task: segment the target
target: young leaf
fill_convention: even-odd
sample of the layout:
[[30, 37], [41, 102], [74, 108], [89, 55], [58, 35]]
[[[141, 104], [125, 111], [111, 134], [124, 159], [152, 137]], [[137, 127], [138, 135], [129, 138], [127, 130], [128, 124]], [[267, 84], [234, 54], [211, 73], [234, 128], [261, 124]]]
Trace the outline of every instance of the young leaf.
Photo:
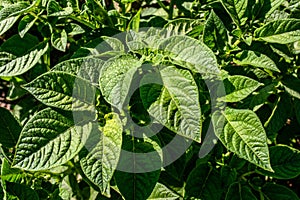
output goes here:
[[186, 193], [185, 195], [185, 199], [196, 199], [215, 200], [219, 200], [221, 199], [222, 191], [222, 187], [221, 183], [220, 176], [215, 170], [206, 163], [204, 163], [197, 166], [197, 167], [192, 170], [188, 177], [185, 188]]
[[238, 75], [234, 75], [236, 76], [230, 76], [226, 79], [224, 81], [225, 90], [227, 95], [225, 97], [225, 101], [228, 102], [237, 102], [242, 100], [248, 96], [252, 93], [259, 87], [262, 85], [262, 84], [257, 81], [247, 77]]
[[1, 66], [0, 67], [0, 76], [15, 76], [20, 75], [26, 72], [30, 69], [35, 66], [35, 64], [39, 61], [43, 54], [47, 51], [48, 47], [48, 43], [42, 43], [39, 45], [33, 50], [22, 56], [11, 60], [5, 64]]
[[157, 183], [151, 194], [147, 199], [148, 200], [175, 200], [179, 198], [179, 195], [178, 195], [164, 185], [160, 183]]
[[245, 185], [242, 186], [240, 183], [232, 183], [234, 184], [230, 185], [228, 192], [227, 191], [225, 200], [258, 200], [252, 192], [250, 187]]
[[87, 110], [92, 111], [94, 107], [94, 99], [96, 92], [96, 88], [92, 86], [89, 82], [66, 72], [47, 72], [38, 77], [31, 82], [22, 87], [29, 92], [37, 99], [46, 105], [59, 108], [70, 111], [79, 110]]
[[258, 38], [271, 43], [287, 44], [290, 43], [300, 40], [300, 32], [299, 28], [300, 24], [300, 20], [298, 19], [279, 19], [281, 20], [272, 21], [261, 27], [255, 30], [254, 34], [256, 38]]
[[[102, 194], [110, 194], [110, 181], [116, 168], [118, 163], [121, 150], [122, 142], [122, 132], [123, 130], [122, 123], [117, 114], [112, 113], [105, 116], [106, 120], [105, 127], [101, 128], [96, 127], [95, 133], [93, 132], [90, 134], [96, 134], [99, 140], [96, 145], [81, 161], [81, 166], [83, 171], [88, 178], [95, 184], [99, 187]], [[97, 140], [90, 142], [95, 143]]]
[[269, 200], [280, 200], [284, 199], [289, 200], [299, 200], [299, 198], [297, 194], [293, 191], [287, 187], [286, 187], [282, 185], [270, 183], [266, 183], [262, 188], [261, 190], [264, 197]]
[[127, 96], [133, 76], [142, 63], [137, 59], [133, 57], [128, 55], [129, 56], [122, 56], [114, 58], [106, 62], [101, 71], [99, 81], [100, 88], [102, 93], [107, 101], [119, 109], [123, 109], [122, 108]]
[[264, 175], [270, 176], [279, 179], [291, 179], [297, 177], [300, 173], [300, 151], [291, 147], [282, 145], [277, 145], [279, 146], [270, 147], [270, 155], [271, 165], [274, 171], [273, 173], [268, 171], [264, 171], [260, 170]]
[[267, 138], [266, 133], [258, 117], [253, 111], [249, 110], [239, 110], [226, 107], [225, 111], [217, 111], [213, 113], [212, 120], [214, 127], [215, 132], [217, 136], [223, 144], [228, 150], [233, 152], [240, 157], [245, 159], [254, 164], [264, 169], [269, 171], [273, 171], [270, 164], [269, 152], [267, 144]]
[[280, 72], [273, 60], [272, 60], [267, 56], [258, 52], [248, 50], [244, 50], [236, 55], [236, 59], [234, 59], [234, 62], [239, 65], [245, 66], [246, 65], [250, 65], [256, 67], [270, 70], [278, 72]]
[[221, 52], [225, 50], [224, 48], [226, 47], [226, 43], [228, 40], [227, 30], [220, 18], [215, 14], [213, 10], [212, 10], [206, 22], [203, 35], [203, 42], [214, 51], [221, 51]]
[[64, 29], [59, 33], [52, 33], [51, 38], [51, 43], [55, 49], [56, 48], [58, 50], [65, 52], [66, 51], [67, 43], [67, 34], [65, 30]]
[[23, 17], [19, 23], [18, 27], [18, 31], [21, 38], [25, 37], [24, 36], [30, 29], [34, 24], [38, 18], [31, 15], [27, 15]]
[[17, 142], [22, 129], [20, 124], [10, 112], [4, 108], [0, 107], [0, 122], [1, 120], [0, 127], [0, 133], [1, 131], [0, 138], [0, 144], [4, 146], [5, 147], [10, 148], [15, 146]]
[[219, 75], [219, 70], [216, 58], [214, 54], [211, 49], [210, 49], [204, 44], [192, 38], [185, 36], [172, 36], [162, 41], [159, 45], [159, 50], [163, 50], [163, 54], [170, 57], [173, 61], [172, 62], [190, 70], [194, 72], [202, 74], [203, 76], [208, 74], [213, 75]]
[[15, 167], [27, 170], [45, 170], [65, 163], [74, 157], [82, 148], [89, 134], [89, 124], [84, 124], [84, 121], [80, 122], [83, 124], [74, 124], [71, 113], [65, 113], [63, 114], [49, 108], [47, 108], [37, 113], [28, 121], [23, 129], [18, 143], [13, 165]]
[[[160, 70], [162, 82], [160, 86], [156, 84], [146, 84], [141, 87], [141, 95], [144, 106], [147, 108], [149, 113], [158, 121], [171, 130], [178, 134], [192, 139], [198, 142], [201, 140], [201, 129], [202, 125], [201, 116], [201, 110], [199, 102], [198, 88], [190, 72], [186, 70], [178, 69], [173, 66], [169, 66]], [[150, 83], [159, 77], [149, 76]], [[145, 78], [143, 81], [147, 81]]]

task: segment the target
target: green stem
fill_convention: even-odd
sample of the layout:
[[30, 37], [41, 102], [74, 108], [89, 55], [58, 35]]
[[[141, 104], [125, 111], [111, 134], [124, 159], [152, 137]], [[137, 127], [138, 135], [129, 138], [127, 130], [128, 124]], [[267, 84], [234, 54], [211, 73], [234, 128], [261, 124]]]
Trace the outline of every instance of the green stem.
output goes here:
[[174, 5], [174, 0], [170, 0], [169, 12], [168, 13], [168, 17], [171, 21], [173, 18], [174, 7], [175, 3]]
[[162, 8], [168, 13], [169, 11], [167, 7], [159, 0], [157, 0], [158, 5]]

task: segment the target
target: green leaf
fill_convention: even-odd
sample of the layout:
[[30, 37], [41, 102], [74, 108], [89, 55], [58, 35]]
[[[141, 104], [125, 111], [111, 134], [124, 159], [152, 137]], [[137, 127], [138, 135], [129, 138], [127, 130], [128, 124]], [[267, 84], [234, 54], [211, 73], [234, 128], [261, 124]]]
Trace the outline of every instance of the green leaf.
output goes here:
[[59, 108], [70, 111], [79, 110], [87, 110], [92, 111], [94, 108], [94, 100], [96, 92], [96, 88], [92, 86], [89, 82], [80, 78], [65, 72], [52, 72], [52, 71], [41, 75], [31, 82], [22, 87], [29, 92], [37, 99], [46, 105]]
[[[141, 97], [144, 105], [148, 110], [149, 113], [157, 120], [169, 129], [180, 135], [190, 138], [198, 142], [201, 142], [201, 130], [202, 126], [201, 115], [201, 110], [199, 100], [198, 88], [190, 72], [186, 70], [178, 69], [173, 66], [169, 66], [160, 70], [161, 82], [161, 85], [155, 84], [144, 84], [141, 88]], [[153, 83], [153, 80], [160, 78], [159, 75], [152, 74], [151, 76], [144, 78], [145, 83]]]
[[219, 74], [219, 70], [216, 58], [214, 54], [211, 49], [209, 49], [206, 45], [195, 39], [185, 36], [173, 36], [166, 39], [161, 42], [159, 46], [159, 50], [163, 50], [163, 54], [170, 57], [174, 63], [180, 66], [188, 69], [194, 72], [199, 73], [203, 76], [208, 74], [217, 75]]
[[59, 63], [52, 68], [52, 71], [56, 71], [65, 72], [81, 78], [87, 81], [93, 85], [99, 87], [99, 77], [100, 71], [105, 62], [105, 61], [95, 57], [81, 57], [83, 58], [79, 58], [67, 60]]
[[265, 199], [272, 200], [283, 200], [281, 199], [290, 200], [299, 200], [299, 198], [297, 194], [295, 192], [288, 188], [282, 185], [270, 183], [266, 183], [262, 188], [261, 190]]
[[258, 38], [271, 43], [287, 44], [290, 43], [300, 40], [300, 32], [299, 28], [300, 24], [300, 20], [296, 19], [279, 19], [281, 20], [272, 21], [261, 27], [255, 30], [254, 34], [256, 38]]
[[260, 11], [260, 16], [266, 19], [267, 18], [286, 0], [266, 0], [268, 1], [264, 1], [263, 5]]
[[300, 99], [300, 80], [297, 78], [293, 76], [289, 76], [285, 77], [282, 81], [284, 87], [287, 93], [288, 93], [292, 96], [298, 99]]
[[1, 66], [0, 67], [0, 76], [15, 76], [20, 75], [26, 72], [36, 65], [42, 56], [47, 50], [48, 48], [48, 44], [46, 43], [42, 43], [39, 45], [33, 50], [29, 52], [23, 56], [19, 57], [16, 58], [11, 60], [5, 64]]
[[64, 177], [62, 181], [60, 182], [59, 189], [59, 196], [64, 200], [68, 200], [72, 199], [72, 196], [75, 195], [73, 191], [74, 189], [75, 191], [75, 187], [73, 190], [72, 186], [75, 186], [72, 184], [74, 180], [75, 178], [75, 182], [76, 182], [76, 178], [73, 177], [75, 176], [72, 174], [69, 175]]
[[23, 184], [16, 183], [6, 182], [6, 192], [10, 195], [17, 198], [19, 200], [29, 200], [27, 199], [34, 200], [39, 200], [39, 197], [36, 191], [32, 189], [28, 186]]
[[227, 30], [220, 18], [216, 15], [214, 11], [212, 10], [206, 22], [203, 34], [203, 42], [214, 51], [219, 51], [223, 52], [225, 50], [226, 44], [228, 40], [228, 35]]
[[25, 178], [25, 175], [20, 169], [12, 168], [10, 163], [5, 159], [2, 159], [1, 172], [1, 180], [4, 187], [5, 188], [6, 188], [5, 181], [13, 182], [17, 183], [21, 183]]
[[26, 33], [27, 33], [37, 20], [38, 18], [31, 15], [27, 15], [23, 17], [19, 23], [18, 27], [18, 31], [21, 38], [23, 38]]
[[[74, 23], [70, 23], [69, 28], [67, 32], [69, 33], [67, 34], [72, 36], [81, 34], [85, 33], [85, 29], [84, 29], [79, 25]], [[69, 27], [66, 27], [66, 31], [67, 29]]]
[[157, 183], [151, 194], [147, 199], [148, 200], [175, 200], [179, 198], [179, 195], [178, 195], [164, 185], [160, 183]]
[[274, 71], [279, 72], [280, 72], [273, 60], [272, 60], [267, 56], [258, 52], [248, 50], [244, 50], [236, 55], [236, 59], [234, 59], [234, 61], [236, 64], [244, 66], [249, 65], [256, 67]]
[[250, 187], [245, 185], [241, 185], [240, 183], [233, 183], [229, 188], [227, 194], [226, 192], [226, 196], [225, 200], [258, 200], [252, 192]]
[[13, 26], [16, 21], [18, 20], [19, 16], [13, 16], [11, 17], [2, 19], [1, 21], [0, 19], [0, 35], [2, 35]]
[[[134, 199], [145, 200], [149, 197], [153, 190], [159, 178], [160, 174], [160, 170], [155, 170], [151, 169], [153, 165], [157, 165], [157, 163], [161, 163], [161, 159], [159, 153], [155, 151], [153, 145], [147, 142], [140, 142], [133, 140], [131, 136], [126, 136], [123, 141], [122, 151], [121, 153], [120, 160], [118, 165], [127, 170], [132, 172], [126, 172], [117, 170], [114, 175], [116, 184], [122, 195], [126, 199]], [[147, 153], [151, 153], [152, 156], [147, 156]], [[127, 152], [132, 153], [131, 155]], [[145, 169], [145, 172], [142, 171]]]
[[0, 35], [2, 35], [13, 26], [16, 21], [18, 20], [19, 16], [18, 14], [21, 14], [27, 10], [30, 9], [31, 6], [28, 7], [28, 4], [25, 2], [18, 2], [5, 7], [0, 10]]
[[267, 142], [267, 138], [266, 133], [259, 119], [255, 113], [252, 110], [234, 109], [226, 107], [225, 111], [217, 111], [213, 114], [212, 119], [213, 124], [215, 132], [217, 136], [226, 148], [230, 151], [236, 154], [240, 157], [268, 171], [272, 171], [270, 163], [269, 152]]
[[50, 0], [47, 5], [47, 15], [52, 17], [56, 16], [60, 17], [62, 16], [66, 16], [72, 14], [73, 10], [72, 7], [61, 8], [59, 4], [54, 0]]
[[65, 52], [66, 51], [67, 43], [67, 34], [65, 30], [64, 29], [59, 33], [52, 33], [51, 38], [51, 42], [52, 46], [58, 50]]
[[268, 171], [264, 171], [260, 170], [264, 175], [271, 176], [278, 179], [291, 179], [297, 177], [300, 173], [300, 151], [291, 147], [282, 145], [280, 145], [276, 146], [270, 147], [270, 155], [271, 165], [274, 171], [273, 173]]
[[32, 35], [28, 33], [22, 39], [19, 34], [14, 35], [10, 37], [0, 46], [0, 51], [2, 51], [10, 53], [18, 57], [20, 57], [32, 50], [36, 48], [35, 47], [39, 45], [39, 39], [35, 36]]
[[211, 167], [206, 163], [204, 163], [197, 166], [197, 167], [192, 170], [188, 177], [185, 187], [186, 194], [185, 195], [185, 199], [196, 199], [215, 200], [220, 200], [222, 195], [222, 191], [223, 189], [221, 184], [220, 175]]
[[226, 93], [225, 100], [227, 102], [237, 102], [242, 100], [248, 96], [252, 93], [259, 87], [264, 84], [262, 84], [257, 81], [252, 79], [245, 76], [236, 75], [234, 76], [230, 76], [222, 82], [224, 82], [224, 84]]
[[122, 142], [122, 132], [123, 130], [122, 123], [117, 114], [112, 113], [105, 116], [106, 120], [106, 125], [102, 128], [96, 127], [94, 135], [98, 138], [93, 141], [90, 141], [94, 144], [96, 143], [95, 147], [81, 160], [81, 165], [82, 169], [85, 174], [92, 182], [98, 186], [103, 194], [110, 194], [110, 181], [116, 168], [118, 163], [121, 150]]
[[0, 133], [1, 131], [0, 139], [0, 143], [5, 147], [10, 148], [15, 146], [17, 142], [22, 129], [20, 124], [10, 112], [4, 108], [0, 107], [0, 122], [1, 120], [0, 127]]
[[276, 84], [270, 84], [260, 89], [257, 93], [253, 93], [249, 107], [251, 110], [252, 108], [254, 112], [255, 111], [257, 110], [268, 101], [268, 97], [275, 92], [276, 88], [275, 89]]
[[13, 165], [15, 167], [27, 170], [44, 170], [64, 164], [75, 156], [82, 148], [89, 134], [89, 125], [82, 121], [75, 125], [72, 119], [72, 113], [60, 113], [54, 110], [47, 108], [37, 113], [28, 121], [23, 129], [18, 143]]
[[107, 61], [101, 70], [99, 81], [100, 88], [102, 93], [107, 101], [121, 110], [125, 101], [130, 88], [130, 85], [134, 75], [139, 67], [142, 65], [141, 61], [131, 56], [127, 55], [128, 56], [122, 56], [111, 59]]
[[248, 18], [247, 15], [248, 14], [247, 12], [248, 0], [221, 0], [221, 2], [223, 5], [223, 6], [228, 13], [232, 19], [238, 26], [243, 25], [245, 24]]

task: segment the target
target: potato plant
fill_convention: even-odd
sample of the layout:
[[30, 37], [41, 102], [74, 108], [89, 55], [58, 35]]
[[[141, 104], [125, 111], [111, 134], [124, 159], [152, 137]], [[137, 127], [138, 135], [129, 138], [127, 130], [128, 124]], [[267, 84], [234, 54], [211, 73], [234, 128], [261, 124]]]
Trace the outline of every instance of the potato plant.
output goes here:
[[27, 1], [1, 0], [0, 5], [0, 129], [1, 199], [37, 200], [42, 199], [84, 200], [117, 199], [135, 200], [158, 199], [172, 200], [179, 199], [230, 200], [235, 199], [264, 200], [299, 199], [300, 193], [300, 62], [300, 3], [296, 0], [203, 0], [187, 1], [173, 0], [167, 1], [111, 0], [31, 0]]

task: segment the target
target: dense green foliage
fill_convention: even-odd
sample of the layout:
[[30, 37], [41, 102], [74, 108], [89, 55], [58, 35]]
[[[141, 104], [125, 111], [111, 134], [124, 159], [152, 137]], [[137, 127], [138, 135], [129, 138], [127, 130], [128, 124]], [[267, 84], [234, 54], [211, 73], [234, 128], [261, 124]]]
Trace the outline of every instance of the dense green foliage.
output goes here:
[[120, 199], [137, 200], [152, 199], [200, 199], [209, 200], [256, 199], [265, 200], [299, 199], [300, 193], [300, 64], [300, 3], [296, 0], [246, 0], [150, 1], [120, 0], [116, 1], [84, 0], [47, 0], [25, 1], [1, 0], [0, 8], [0, 88], [5, 98], [2, 103], [6, 108], [0, 107], [1, 199], [35, 200], [40, 199], [77, 199], [81, 200]]

